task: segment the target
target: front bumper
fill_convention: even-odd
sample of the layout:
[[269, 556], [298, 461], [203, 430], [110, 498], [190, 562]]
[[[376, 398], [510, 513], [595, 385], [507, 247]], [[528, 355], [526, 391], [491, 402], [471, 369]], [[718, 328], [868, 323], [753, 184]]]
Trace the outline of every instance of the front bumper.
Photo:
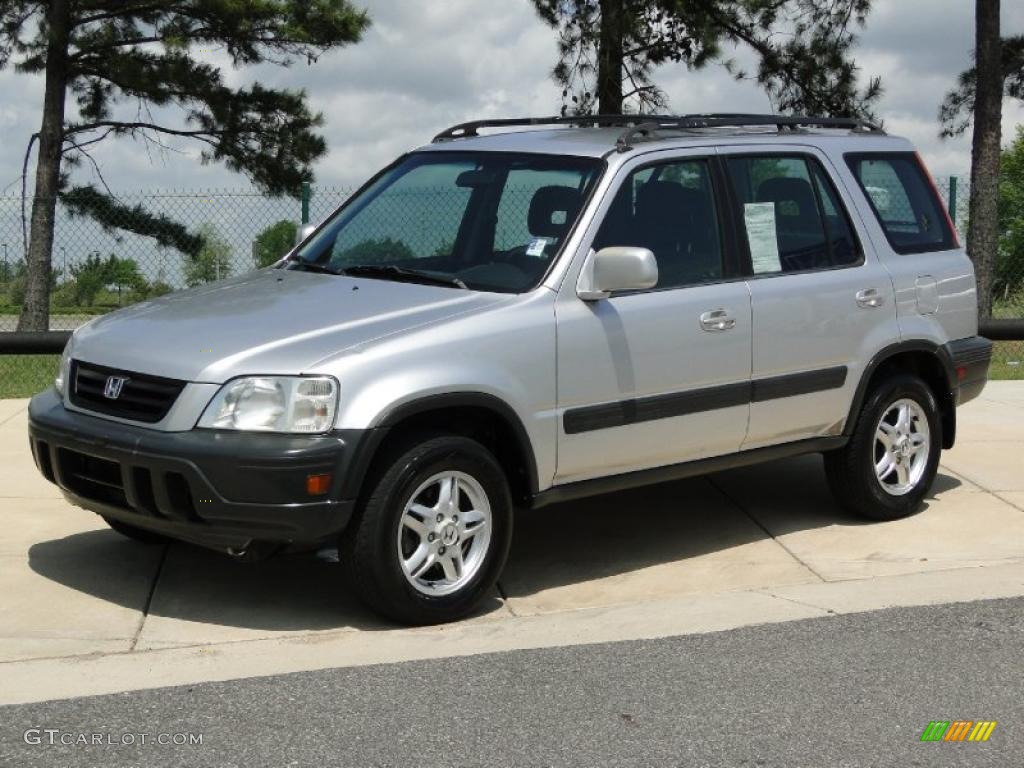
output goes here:
[[[355, 501], [348, 497], [356, 485], [349, 476], [366, 433], [358, 430], [335, 431], [326, 435], [307, 436], [203, 430], [164, 432], [138, 427], [66, 410], [55, 390], [49, 390], [32, 398], [29, 408], [29, 433], [32, 452], [41, 474], [57, 485], [72, 504], [144, 529], [205, 546], [243, 552], [255, 543], [318, 543], [340, 533], [350, 519]], [[306, 476], [330, 472], [334, 476], [329, 492], [321, 496], [307, 495]]]

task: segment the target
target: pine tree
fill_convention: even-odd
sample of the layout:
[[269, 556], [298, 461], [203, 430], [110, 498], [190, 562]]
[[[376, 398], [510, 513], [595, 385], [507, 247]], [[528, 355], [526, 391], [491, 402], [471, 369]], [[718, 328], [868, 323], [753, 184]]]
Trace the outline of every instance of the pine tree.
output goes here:
[[311, 63], [323, 52], [358, 40], [370, 21], [347, 0], [6, 0], [0, 4], [0, 68], [12, 63], [19, 72], [44, 74], [45, 81], [41, 127], [28, 144], [26, 167], [34, 144], [38, 146], [28, 243], [28, 274], [19, 330], [45, 330], [48, 325], [49, 275], [56, 204], [59, 197], [74, 212], [96, 218], [100, 223], [151, 236], [190, 255], [198, 254], [203, 241], [174, 222], [122, 204], [104, 187], [70, 185], [69, 170], [86, 161], [103, 177], [89, 151], [101, 141], [125, 137], [159, 146], [170, 136], [201, 143], [203, 162], [222, 162], [271, 194], [297, 194], [302, 181], [312, 179], [310, 164], [325, 153], [325, 142], [316, 131], [323, 118], [309, 110], [304, 92], [268, 88], [258, 84], [234, 89], [225, 84], [221, 71], [203, 58], [201, 50], [222, 49], [237, 67], [267, 62], [284, 65], [303, 59]]
[[[563, 90], [563, 112], [579, 114], [636, 112], [647, 113], [666, 107], [665, 95], [651, 79], [658, 65], [675, 62], [695, 71], [712, 63], [723, 64], [737, 79], [752, 79], [767, 91], [777, 112], [840, 116], [870, 116], [870, 106], [882, 92], [879, 78], [871, 78], [862, 89], [857, 86], [857, 68], [849, 55], [856, 38], [851, 28], [864, 24], [872, 0], [834, 0], [825, 4], [819, 0], [533, 0], [540, 17], [559, 31], [558, 60], [552, 75]], [[723, 55], [727, 44], [750, 49], [758, 59], [757, 71], [749, 74]]]

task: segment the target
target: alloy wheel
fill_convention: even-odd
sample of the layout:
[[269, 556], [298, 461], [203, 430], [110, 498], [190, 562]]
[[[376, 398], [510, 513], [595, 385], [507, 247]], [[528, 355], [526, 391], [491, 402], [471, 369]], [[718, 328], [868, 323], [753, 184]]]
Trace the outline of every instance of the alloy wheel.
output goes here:
[[873, 453], [875, 476], [884, 491], [892, 496], [901, 496], [907, 494], [917, 486], [925, 472], [931, 448], [931, 437], [927, 417], [922, 407], [914, 400], [902, 397], [886, 408], [876, 427]]
[[402, 570], [408, 582], [421, 593], [438, 596], [450, 594], [459, 590], [477, 574], [486, 559], [492, 527], [491, 505], [486, 493], [479, 482], [465, 472], [447, 471], [432, 475], [411, 494], [401, 516], [397, 534], [398, 554]]

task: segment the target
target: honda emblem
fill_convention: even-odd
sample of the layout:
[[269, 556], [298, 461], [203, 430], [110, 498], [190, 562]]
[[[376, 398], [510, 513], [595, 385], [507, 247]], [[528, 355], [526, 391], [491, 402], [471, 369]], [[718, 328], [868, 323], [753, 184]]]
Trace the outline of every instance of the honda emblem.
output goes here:
[[106, 380], [104, 390], [104, 396], [109, 399], [116, 399], [121, 395], [124, 384], [128, 381], [128, 377], [110, 376]]

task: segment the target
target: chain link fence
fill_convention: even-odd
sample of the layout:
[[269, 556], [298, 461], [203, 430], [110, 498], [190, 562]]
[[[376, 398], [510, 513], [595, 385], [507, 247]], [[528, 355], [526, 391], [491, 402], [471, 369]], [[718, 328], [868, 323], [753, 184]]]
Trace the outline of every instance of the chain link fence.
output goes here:
[[[202, 247], [191, 257], [169, 247], [160, 247], [153, 239], [114, 228], [109, 229], [58, 204], [52, 257], [50, 330], [73, 330], [90, 318], [157, 295], [238, 274], [272, 263], [290, 248], [300, 221], [321, 222], [354, 191], [346, 188], [316, 186], [309, 189], [303, 200], [268, 196], [252, 190], [184, 190], [118, 195], [119, 201], [179, 223], [202, 238]], [[0, 197], [0, 333], [15, 330], [24, 294], [25, 272], [25, 246], [21, 197]], [[53, 355], [0, 355], [0, 397], [25, 397], [48, 386], [57, 362]], [[1024, 254], [1000, 254], [993, 316], [1000, 318], [1024, 318]], [[462, 203], [423, 197], [422, 201], [402, 209], [422, 220], [422, 242], [407, 244], [420, 256], [446, 246], [445, 235], [429, 225], [439, 206]], [[991, 371], [993, 378], [1024, 378], [1024, 342], [998, 342]], [[968, 190], [963, 178], [947, 177], [938, 180], [938, 189], [960, 231], [965, 232]], [[519, 233], [503, 233], [499, 225], [498, 239], [517, 240]], [[376, 235], [382, 242], [389, 232], [385, 221]], [[520, 202], [529, 205], [528, 195]]]

